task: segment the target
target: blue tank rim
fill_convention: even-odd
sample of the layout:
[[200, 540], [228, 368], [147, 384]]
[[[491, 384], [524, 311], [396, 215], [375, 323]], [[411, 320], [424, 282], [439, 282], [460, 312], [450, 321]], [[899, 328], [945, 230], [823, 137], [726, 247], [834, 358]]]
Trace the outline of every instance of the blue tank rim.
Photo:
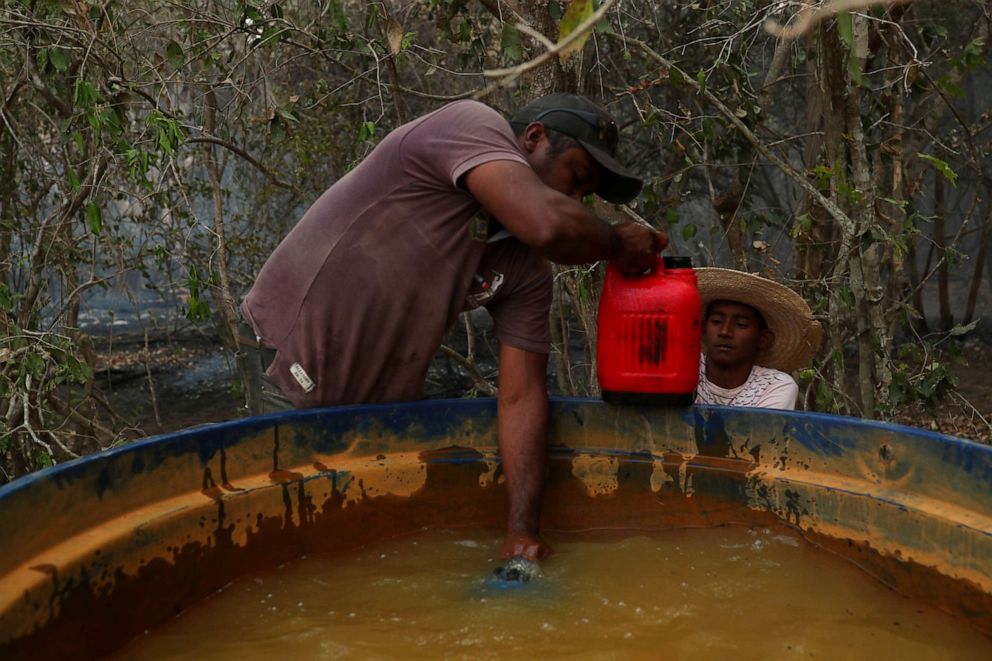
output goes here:
[[[419, 415], [457, 412], [478, 414], [483, 413], [496, 419], [496, 397], [480, 397], [476, 398], [436, 399], [389, 403], [366, 404], [296, 410], [201, 424], [193, 427], [142, 438], [24, 475], [0, 487], [0, 506], [6, 496], [30, 487], [37, 482], [54, 478], [70, 478], [74, 472], [92, 463], [119, 457], [180, 439], [191, 441], [204, 434], [212, 434], [220, 431], [244, 434], [269, 427], [275, 422], [316, 421], [325, 416], [340, 417], [362, 416], [366, 414], [391, 413], [400, 420], [410, 420], [412, 414]], [[708, 405], [694, 405], [681, 409], [681, 415], [690, 426], [698, 416], [707, 419], [714, 417], [740, 418], [745, 417], [777, 419], [795, 425], [810, 424], [823, 427], [841, 425], [847, 427], [893, 433], [939, 443], [965, 453], [983, 455], [992, 463], [992, 445], [907, 425], [826, 413]], [[592, 397], [549, 397], [550, 411], [589, 407], [620, 407]], [[632, 410], [643, 410], [649, 406], [622, 406]]]

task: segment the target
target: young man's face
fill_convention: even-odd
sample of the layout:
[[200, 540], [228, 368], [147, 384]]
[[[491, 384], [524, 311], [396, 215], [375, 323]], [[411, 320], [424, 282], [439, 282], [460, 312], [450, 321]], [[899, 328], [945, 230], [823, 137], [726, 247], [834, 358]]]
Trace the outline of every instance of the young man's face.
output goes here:
[[764, 326], [757, 311], [749, 305], [731, 301], [713, 301], [710, 305], [703, 329], [703, 341], [707, 348], [707, 356], [715, 365], [725, 368], [752, 366], [758, 353], [770, 345], [774, 338], [773, 333]]

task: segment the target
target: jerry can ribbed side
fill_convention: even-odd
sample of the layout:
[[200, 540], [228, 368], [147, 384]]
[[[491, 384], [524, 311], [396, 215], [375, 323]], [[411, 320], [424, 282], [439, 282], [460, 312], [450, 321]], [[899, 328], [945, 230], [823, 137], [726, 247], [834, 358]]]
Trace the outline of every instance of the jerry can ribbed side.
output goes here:
[[604, 400], [612, 401], [650, 402], [690, 405], [697, 382], [701, 337], [701, 307], [695, 275], [688, 257], [665, 257], [650, 273], [633, 276], [624, 274], [612, 265], [608, 266], [599, 308], [597, 348], [597, 373]]

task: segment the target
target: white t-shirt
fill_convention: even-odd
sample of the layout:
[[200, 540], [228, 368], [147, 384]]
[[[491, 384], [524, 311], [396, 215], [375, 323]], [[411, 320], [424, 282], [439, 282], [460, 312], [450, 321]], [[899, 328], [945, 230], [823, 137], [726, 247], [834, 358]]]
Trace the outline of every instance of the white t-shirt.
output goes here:
[[752, 369], [748, 379], [739, 387], [728, 389], [722, 388], [707, 380], [705, 354], [701, 354], [699, 382], [696, 391], [695, 403], [747, 407], [754, 407], [791, 410], [795, 408], [799, 391], [797, 383], [788, 373], [756, 365]]

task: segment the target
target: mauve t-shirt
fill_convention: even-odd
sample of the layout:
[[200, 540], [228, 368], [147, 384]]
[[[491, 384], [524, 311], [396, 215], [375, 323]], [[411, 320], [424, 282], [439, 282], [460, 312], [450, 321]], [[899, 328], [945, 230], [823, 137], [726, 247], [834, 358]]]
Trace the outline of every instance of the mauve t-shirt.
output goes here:
[[[395, 129], [353, 170], [333, 185], [316, 201], [265, 262], [241, 309], [265, 345], [278, 350], [267, 373], [298, 408], [365, 402], [401, 401], [419, 398], [428, 367], [445, 334], [462, 310], [484, 304], [493, 318], [498, 341], [529, 351], [547, 354], [550, 347], [549, 310], [552, 288], [550, 264], [514, 237], [489, 243], [480, 205], [458, 180], [475, 166], [499, 159], [527, 164], [507, 121], [493, 109], [474, 101], [458, 101]], [[305, 375], [301, 381], [290, 372], [295, 362]], [[314, 385], [308, 393], [304, 388], [308, 378]]]

